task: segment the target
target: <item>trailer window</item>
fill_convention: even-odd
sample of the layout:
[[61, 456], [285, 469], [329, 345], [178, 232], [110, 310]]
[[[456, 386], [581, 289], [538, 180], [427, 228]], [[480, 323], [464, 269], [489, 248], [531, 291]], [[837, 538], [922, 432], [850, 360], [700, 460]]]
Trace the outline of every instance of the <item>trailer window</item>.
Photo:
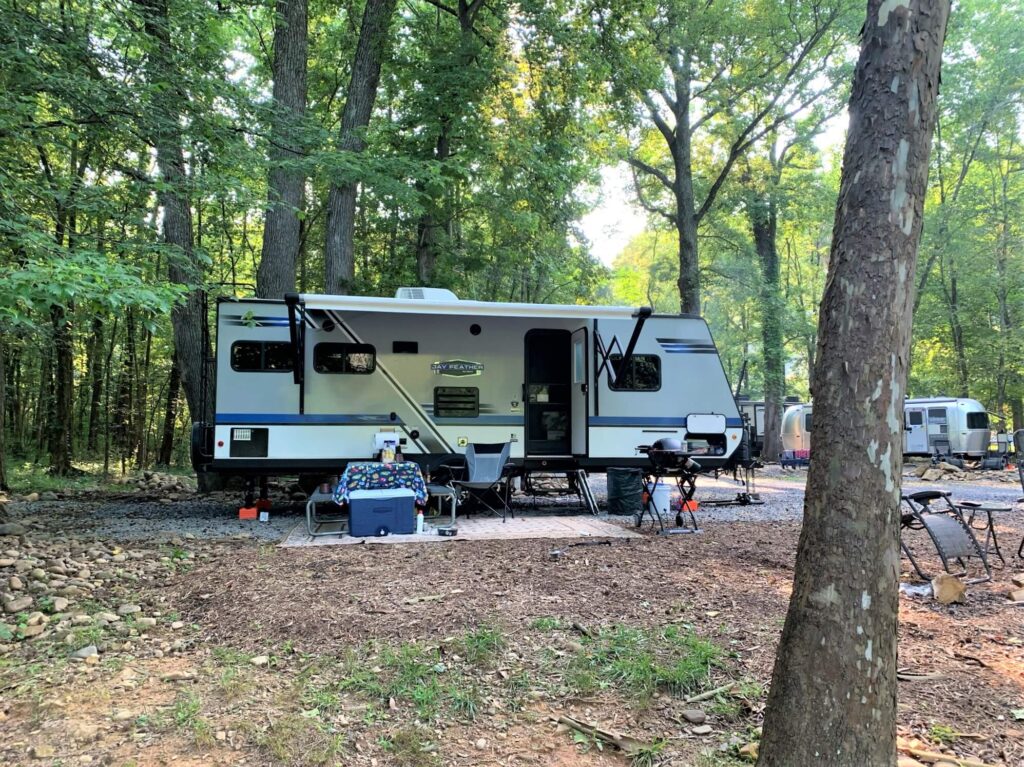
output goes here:
[[947, 424], [947, 412], [945, 408], [930, 408], [928, 411], [929, 424]]
[[475, 387], [434, 387], [434, 416], [446, 418], [475, 418], [479, 416], [479, 390]]
[[918, 410], [908, 411], [908, 422], [910, 426], [918, 426], [923, 425], [923, 413]]
[[660, 359], [659, 355], [641, 354], [634, 354], [631, 359], [627, 370], [619, 370], [619, 365], [623, 356], [619, 354], [612, 354], [609, 359], [616, 373], [616, 382], [610, 385], [611, 389], [617, 391], [658, 391], [661, 387], [661, 378]]
[[972, 412], [967, 414], [967, 429], [989, 429], [989, 422], [987, 413], [983, 412]]
[[293, 353], [291, 344], [286, 342], [242, 341], [238, 341], [232, 344], [230, 361], [232, 369], [237, 372], [283, 372], [292, 370]]
[[805, 432], [809, 434], [812, 430], [812, 413], [806, 413], [804, 416], [804, 428]]
[[318, 343], [314, 348], [314, 370], [319, 373], [338, 374], [371, 374], [375, 369], [375, 359], [376, 351], [374, 346], [367, 344], [341, 343]]

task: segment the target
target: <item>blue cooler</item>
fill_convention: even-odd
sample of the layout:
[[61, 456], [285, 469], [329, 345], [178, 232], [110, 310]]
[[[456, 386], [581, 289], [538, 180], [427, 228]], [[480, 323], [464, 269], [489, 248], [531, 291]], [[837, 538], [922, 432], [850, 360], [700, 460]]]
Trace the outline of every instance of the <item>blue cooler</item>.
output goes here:
[[358, 537], [375, 537], [384, 535], [411, 534], [415, 532], [416, 517], [414, 501], [415, 495], [413, 491], [408, 489], [379, 489], [375, 490], [354, 490], [349, 493], [350, 521], [349, 528], [351, 536]]

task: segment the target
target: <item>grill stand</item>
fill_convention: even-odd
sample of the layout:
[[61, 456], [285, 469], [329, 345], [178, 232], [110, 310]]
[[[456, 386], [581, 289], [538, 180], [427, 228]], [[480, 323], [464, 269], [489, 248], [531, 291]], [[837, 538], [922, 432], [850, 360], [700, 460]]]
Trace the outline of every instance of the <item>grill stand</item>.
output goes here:
[[[650, 515], [652, 524], [658, 524], [658, 535], [689, 534], [702, 532], [698, 526], [690, 504], [696, 489], [696, 474], [682, 469], [678, 470], [664, 470], [645, 474], [643, 478], [644, 498], [641, 511], [636, 517], [636, 527], [641, 528], [645, 516]], [[680, 508], [676, 515], [676, 528], [666, 528], [662, 517], [654, 502], [654, 492], [664, 480], [674, 480], [680, 494]], [[685, 515], [688, 515], [692, 527], [687, 526]]]

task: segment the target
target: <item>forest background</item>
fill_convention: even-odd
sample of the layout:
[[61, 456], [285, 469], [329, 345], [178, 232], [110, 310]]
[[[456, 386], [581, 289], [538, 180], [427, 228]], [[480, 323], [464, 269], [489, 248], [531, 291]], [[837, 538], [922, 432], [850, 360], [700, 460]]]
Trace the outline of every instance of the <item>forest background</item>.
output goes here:
[[[187, 463], [190, 422], [210, 403], [199, 382], [212, 350], [207, 321], [218, 296], [281, 296], [286, 290], [387, 295], [408, 284], [450, 288], [463, 299], [641, 305], [705, 315], [733, 385], [756, 398], [807, 397], [840, 171], [842, 129], [864, 4], [847, 0], [522, 0], [512, 3], [478, 0], [0, 0], [0, 486], [9, 467], [43, 466], [59, 476], [100, 463], [104, 472]], [[975, 397], [1017, 429], [1024, 422], [1024, 3], [963, 0], [950, 19], [917, 280], [909, 394]], [[582, 226], [603, 195], [644, 210], [646, 225], [608, 265], [592, 255], [601, 230]]]

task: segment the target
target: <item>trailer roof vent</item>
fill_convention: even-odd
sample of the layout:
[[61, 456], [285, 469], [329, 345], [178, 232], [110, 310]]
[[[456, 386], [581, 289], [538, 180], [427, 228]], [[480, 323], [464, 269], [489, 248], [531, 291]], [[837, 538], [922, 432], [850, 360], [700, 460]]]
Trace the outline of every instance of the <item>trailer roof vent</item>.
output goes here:
[[440, 302], [459, 301], [458, 297], [450, 290], [438, 288], [416, 287], [401, 287], [396, 291], [395, 298], [407, 300], [419, 300]]

